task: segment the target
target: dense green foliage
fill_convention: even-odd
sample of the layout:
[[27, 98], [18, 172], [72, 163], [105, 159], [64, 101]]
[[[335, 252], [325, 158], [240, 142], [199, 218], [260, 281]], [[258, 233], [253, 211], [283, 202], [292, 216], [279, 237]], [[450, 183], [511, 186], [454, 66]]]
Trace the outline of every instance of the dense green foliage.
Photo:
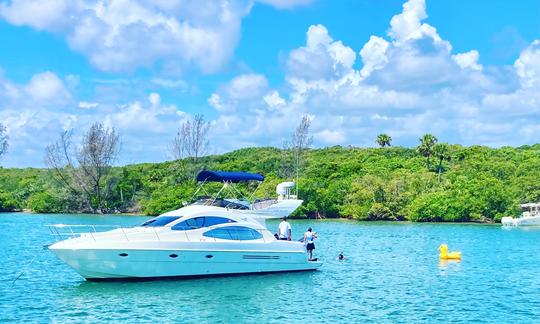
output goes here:
[[[502, 216], [519, 214], [519, 203], [538, 201], [540, 197], [540, 144], [516, 148], [506, 147], [495, 149], [480, 146], [464, 147], [457, 145], [446, 145], [431, 153], [432, 144], [419, 151], [413, 148], [391, 147], [365, 149], [336, 147], [308, 150], [300, 179], [300, 198], [306, 201], [294, 216], [323, 217], [346, 217], [369, 220], [454, 221], [466, 221], [485, 222], [498, 221]], [[139, 212], [154, 215], [180, 207], [192, 198], [196, 188], [188, 159], [154, 164], [140, 164], [114, 168], [108, 181], [114, 189], [107, 202], [109, 210], [119, 212]], [[30, 209], [37, 212], [77, 212], [77, 200], [56, 181], [51, 171], [43, 169], [0, 169], [0, 210]], [[275, 148], [247, 148], [225, 154], [201, 158], [198, 168], [260, 172], [266, 175], [266, 179], [256, 193], [257, 197], [275, 197], [275, 184], [287, 180], [280, 174], [285, 162], [283, 152]], [[430, 163], [426, 163], [426, 158], [431, 158]]]

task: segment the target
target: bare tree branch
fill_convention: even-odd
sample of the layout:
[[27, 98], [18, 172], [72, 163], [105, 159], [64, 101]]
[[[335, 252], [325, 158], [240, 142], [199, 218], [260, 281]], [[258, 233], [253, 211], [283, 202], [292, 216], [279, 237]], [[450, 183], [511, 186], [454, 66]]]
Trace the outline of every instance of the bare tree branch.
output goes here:
[[171, 153], [175, 159], [182, 159], [187, 157], [191, 158], [191, 171], [194, 171], [200, 157], [205, 155], [208, 153], [209, 143], [208, 137], [211, 124], [205, 120], [204, 115], [198, 114], [194, 116], [193, 120], [188, 120], [182, 123], [171, 145]]
[[[103, 212], [105, 203], [110, 191], [108, 186], [104, 183], [105, 179], [118, 155], [120, 149], [119, 136], [114, 129], [109, 129], [98, 123], [94, 123], [84, 136], [79, 150], [75, 151], [71, 150], [71, 145], [72, 131], [67, 131], [62, 134], [57, 142], [46, 147], [46, 163], [54, 172], [58, 180], [74, 194], [82, 194], [88, 207], [94, 212]], [[77, 162], [76, 166], [73, 161]]]
[[7, 153], [9, 146], [8, 140], [9, 138], [7, 134], [6, 135], [7, 130], [5, 126], [1, 123], [0, 124], [0, 158]]
[[290, 179], [294, 178], [295, 170], [295, 164], [293, 161], [293, 156], [292, 145], [288, 140], [284, 140], [282, 144], [281, 157], [281, 162], [279, 171], [282, 178]]
[[311, 146], [313, 142], [313, 137], [309, 135], [309, 131], [311, 124], [311, 120], [309, 116], [303, 115], [300, 123], [291, 137], [291, 142], [290, 144], [293, 151], [296, 165], [296, 194], [298, 197], [298, 186], [300, 170], [302, 165], [303, 160], [302, 160], [305, 150]]
[[113, 163], [116, 159], [119, 153], [119, 136], [114, 129], [108, 129], [99, 123], [94, 123], [83, 137], [82, 145], [76, 156], [77, 160], [82, 171], [91, 188], [96, 200], [96, 206], [101, 213], [103, 200], [109, 195], [108, 189], [103, 192], [103, 178], [109, 171]]
[[59, 140], [56, 142], [47, 146], [46, 151], [45, 162], [49, 168], [53, 170], [58, 180], [71, 191], [74, 193], [80, 192], [75, 187], [68, 171], [73, 171], [74, 168], [69, 159], [69, 148], [71, 144], [71, 139], [72, 131], [69, 130], [62, 133]]
[[181, 127], [178, 130], [175, 136], [171, 145], [171, 153], [174, 159], [182, 159], [186, 157], [186, 148], [187, 144], [186, 133], [185, 126], [186, 128], [186, 123], [190, 123], [188, 122], [190, 121], [183, 123]]

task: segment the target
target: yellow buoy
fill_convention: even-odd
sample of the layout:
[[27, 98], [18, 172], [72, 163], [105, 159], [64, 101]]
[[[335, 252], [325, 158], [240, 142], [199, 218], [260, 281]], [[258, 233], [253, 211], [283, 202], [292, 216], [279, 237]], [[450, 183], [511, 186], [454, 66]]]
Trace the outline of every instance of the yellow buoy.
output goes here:
[[448, 252], [448, 246], [445, 244], [441, 244], [439, 247], [439, 256], [441, 260], [460, 260], [461, 258], [461, 252], [458, 251]]

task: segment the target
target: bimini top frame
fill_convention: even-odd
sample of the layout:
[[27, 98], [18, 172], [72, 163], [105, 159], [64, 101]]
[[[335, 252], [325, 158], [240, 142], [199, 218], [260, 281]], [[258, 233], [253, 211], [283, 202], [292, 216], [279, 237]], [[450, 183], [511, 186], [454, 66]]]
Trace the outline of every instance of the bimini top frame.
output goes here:
[[[237, 198], [244, 198], [242, 199], [234, 199], [236, 203], [229, 200], [228, 205], [236, 205], [240, 204], [247, 207], [246, 203], [253, 198], [253, 196], [264, 179], [263, 175], [256, 173], [237, 172], [217, 171], [203, 170], [197, 175], [196, 179], [200, 184], [193, 197], [195, 198], [201, 189], [208, 197], [208, 194], [203, 187], [206, 182], [219, 182], [223, 183], [223, 187], [219, 191], [219, 192], [209, 199], [203, 204], [208, 204], [212, 205], [217, 201], [219, 196], [225, 189], [231, 193], [229, 194], [237, 195]], [[246, 182], [248, 181], [256, 181], [260, 182], [249, 198], [243, 197], [241, 193], [237, 190], [233, 184], [241, 182]]]

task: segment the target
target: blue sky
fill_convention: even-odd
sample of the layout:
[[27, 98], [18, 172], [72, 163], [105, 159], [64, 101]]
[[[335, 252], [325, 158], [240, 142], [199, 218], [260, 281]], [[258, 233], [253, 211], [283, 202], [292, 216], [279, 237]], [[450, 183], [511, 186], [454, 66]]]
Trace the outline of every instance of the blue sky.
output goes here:
[[280, 146], [305, 113], [312, 118], [315, 146], [340, 145], [375, 146], [374, 137], [381, 132], [391, 134], [395, 145], [415, 146], [421, 133], [430, 132], [446, 142], [495, 146], [532, 144], [539, 141], [540, 77], [540, 1], [392, 0], [258, 0], [174, 1], [0, 0], [0, 122], [7, 126], [10, 138], [10, 151], [0, 163], [9, 167], [43, 166], [44, 146], [54, 141], [63, 130], [73, 128], [77, 139], [91, 123], [98, 121], [117, 129], [122, 137], [123, 148], [119, 164], [160, 161], [170, 158], [167, 148], [180, 124], [197, 113], [203, 113], [212, 124], [212, 154], [248, 146]]

